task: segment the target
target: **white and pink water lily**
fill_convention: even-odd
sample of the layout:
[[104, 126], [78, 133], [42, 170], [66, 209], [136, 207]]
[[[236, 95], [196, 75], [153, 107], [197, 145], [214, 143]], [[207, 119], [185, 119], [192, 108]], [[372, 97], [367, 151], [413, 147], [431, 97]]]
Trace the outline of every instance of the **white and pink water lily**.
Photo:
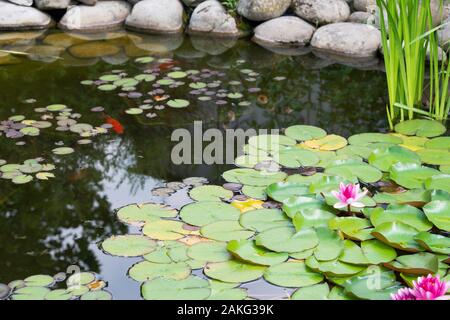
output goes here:
[[332, 195], [339, 200], [333, 207], [337, 209], [348, 208], [351, 206], [359, 208], [365, 207], [365, 205], [360, 201], [368, 192], [367, 188], [361, 191], [359, 184], [351, 184], [353, 183], [348, 184], [340, 183], [339, 191], [332, 191]]

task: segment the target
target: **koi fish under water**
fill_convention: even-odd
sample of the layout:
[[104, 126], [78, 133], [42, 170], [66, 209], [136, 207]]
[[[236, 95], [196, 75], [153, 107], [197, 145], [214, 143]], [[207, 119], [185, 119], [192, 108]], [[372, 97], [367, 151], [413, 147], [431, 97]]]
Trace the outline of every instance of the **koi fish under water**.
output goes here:
[[158, 68], [161, 70], [166, 70], [170, 69], [179, 64], [179, 62], [174, 60], [173, 61], [165, 62], [158, 65]]
[[124, 128], [122, 124], [117, 120], [109, 116], [105, 116], [105, 121], [106, 123], [111, 125], [115, 133], [119, 134], [123, 134], [124, 132]]

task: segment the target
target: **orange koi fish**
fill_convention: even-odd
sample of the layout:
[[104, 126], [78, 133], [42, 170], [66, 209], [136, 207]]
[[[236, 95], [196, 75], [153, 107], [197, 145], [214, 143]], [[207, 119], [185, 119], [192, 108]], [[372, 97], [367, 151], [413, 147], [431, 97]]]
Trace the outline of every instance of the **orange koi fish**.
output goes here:
[[107, 115], [106, 117], [105, 115], [105, 121], [106, 123], [111, 125], [113, 130], [118, 134], [123, 134], [124, 132], [124, 128], [122, 124], [117, 120]]

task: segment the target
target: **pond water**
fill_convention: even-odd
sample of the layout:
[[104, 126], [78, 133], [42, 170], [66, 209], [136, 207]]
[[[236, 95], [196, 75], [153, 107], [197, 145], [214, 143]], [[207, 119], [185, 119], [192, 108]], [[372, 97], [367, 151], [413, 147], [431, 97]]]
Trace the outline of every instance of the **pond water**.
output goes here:
[[[129, 266], [137, 260], [108, 256], [99, 249], [98, 242], [112, 235], [128, 233], [128, 227], [117, 220], [114, 210], [130, 203], [165, 202], [178, 209], [188, 201], [184, 190], [169, 198], [152, 196], [151, 190], [169, 181], [181, 181], [189, 176], [204, 177], [213, 183], [222, 184], [221, 173], [230, 167], [225, 165], [173, 165], [170, 156], [175, 142], [171, 142], [172, 131], [183, 127], [192, 132], [195, 120], [203, 121], [203, 128], [281, 129], [299, 123], [319, 126], [331, 133], [347, 136], [362, 132], [383, 132], [388, 128], [384, 111], [387, 100], [385, 76], [378, 64], [357, 68], [319, 57], [308, 51], [299, 55], [279, 54], [260, 47], [245, 39], [236, 41], [185, 37], [169, 38], [123, 33], [94, 36], [69, 35], [48, 31], [44, 33], [0, 34], [0, 49], [27, 53], [0, 58], [0, 121], [15, 115], [23, 115], [28, 119], [38, 119], [35, 109], [54, 104], [64, 104], [80, 115], [83, 122], [96, 126], [104, 124], [106, 119], [116, 119], [123, 127], [123, 133], [112, 132], [92, 138], [93, 144], [78, 145], [76, 135], [49, 127], [36, 136], [12, 139], [0, 135], [0, 158], [10, 163], [21, 163], [28, 159], [43, 157], [46, 163], [55, 163], [54, 178], [47, 181], [35, 180], [26, 184], [16, 185], [5, 179], [0, 179], [0, 284], [35, 274], [55, 274], [77, 264], [83, 270], [95, 272], [108, 282], [108, 289], [116, 299], [139, 299], [139, 283], [126, 277]], [[220, 88], [244, 95], [240, 100], [225, 99], [224, 105], [211, 101], [199, 101], [188, 86], [168, 87], [164, 93], [191, 102], [187, 108], [152, 110], [157, 116], [131, 115], [124, 111], [142, 105], [144, 100], [151, 98], [146, 92], [153, 90], [152, 83], [145, 83], [136, 90], [145, 94], [141, 97], [122, 97], [115, 91], [98, 91], [95, 85], [82, 85], [83, 80], [94, 80], [115, 70], [134, 76], [149, 68], [149, 64], [137, 63], [134, 59], [145, 56], [163, 58], [157, 66], [162, 68], [161, 74], [176, 70], [198, 70], [206, 82], [221, 78]], [[283, 291], [270, 290], [271, 284], [246, 284], [255, 297], [283, 297]], [[64, 144], [76, 150], [68, 156], [54, 155], [51, 150]], [[92, 112], [92, 107], [104, 107], [103, 112]]]

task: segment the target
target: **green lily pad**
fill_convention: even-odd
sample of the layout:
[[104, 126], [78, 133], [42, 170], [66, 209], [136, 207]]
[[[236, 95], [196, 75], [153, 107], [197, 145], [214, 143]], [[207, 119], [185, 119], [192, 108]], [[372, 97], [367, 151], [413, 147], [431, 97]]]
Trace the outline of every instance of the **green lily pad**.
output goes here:
[[377, 226], [372, 232], [372, 235], [379, 240], [387, 244], [392, 247], [405, 251], [412, 252], [417, 252], [423, 250], [419, 245], [414, 239], [419, 232], [418, 230], [406, 224], [396, 221], [394, 222], [387, 222]]
[[419, 165], [421, 164], [420, 158], [416, 153], [409, 150], [405, 148], [398, 146], [393, 146], [386, 149], [375, 149], [368, 159], [369, 164], [374, 166], [383, 171], [388, 172], [391, 166], [397, 162], [410, 163], [415, 163]]
[[209, 288], [209, 284], [207, 280], [194, 276], [190, 276], [187, 278], [182, 280], [178, 280], [159, 278], [147, 281], [142, 285], [141, 290], [142, 295], [145, 300], [203, 300], [209, 297], [211, 293], [211, 289]]
[[400, 185], [406, 188], [411, 189], [418, 188], [422, 188], [425, 181], [427, 179], [434, 175], [440, 174], [440, 171], [427, 167], [418, 165], [417, 163], [398, 163], [391, 166], [390, 173], [390, 178]]
[[331, 290], [328, 296], [328, 300], [355, 300], [355, 299], [344, 291], [344, 289], [338, 286], [334, 286]]
[[73, 294], [69, 291], [65, 289], [58, 289], [48, 292], [44, 299], [47, 300], [70, 300], [73, 296]]
[[331, 165], [326, 168], [325, 173], [332, 175], [337, 175], [349, 180], [350, 180], [356, 177], [360, 180], [367, 183], [371, 183], [379, 181], [381, 179], [382, 175], [381, 171], [374, 167], [370, 165], [360, 161], [350, 160], [338, 160], [331, 163]]
[[276, 209], [257, 209], [245, 213], [241, 215], [239, 222], [242, 226], [248, 229], [258, 231], [256, 232], [261, 232], [268, 229], [280, 227], [287, 227], [292, 226], [291, 220], [280, 210]]
[[429, 251], [443, 254], [450, 255], [450, 238], [442, 235], [434, 234], [427, 232], [419, 232], [413, 239], [420, 244], [424, 248]]
[[446, 132], [446, 127], [441, 123], [437, 121], [431, 120], [416, 119], [412, 120], [409, 120], [398, 123], [395, 127], [395, 131], [402, 134], [410, 136], [415, 135], [421, 137], [433, 137], [441, 135]]
[[203, 186], [199, 186], [192, 189], [189, 193], [190, 197], [197, 201], [214, 201], [229, 200], [233, 196], [233, 192], [224, 188], [220, 186], [214, 185], [205, 185]]
[[112, 300], [112, 296], [108, 291], [102, 290], [98, 290], [94, 291], [91, 291], [81, 295], [80, 300]]
[[31, 182], [33, 180], [33, 176], [29, 175], [17, 175], [12, 178], [12, 182], [15, 184], [25, 184]]
[[45, 287], [24, 287], [18, 289], [14, 291], [14, 293], [11, 297], [12, 300], [44, 300], [46, 295], [50, 292], [50, 289], [49, 289]]
[[154, 250], [156, 246], [156, 242], [144, 236], [138, 235], [123, 235], [121, 236], [113, 236], [109, 238], [102, 242], [102, 249], [106, 252], [112, 255], [118, 256], [131, 257], [141, 256], [146, 254]]
[[121, 208], [117, 211], [117, 215], [120, 220], [125, 223], [133, 225], [142, 225], [145, 223], [157, 220], [160, 218], [171, 218], [176, 217], [178, 213], [177, 210], [170, 207], [166, 205], [154, 203], [145, 203], [143, 204], [131, 204]]
[[94, 273], [90, 272], [79, 272], [72, 274], [66, 281], [67, 287], [69, 288], [77, 286], [81, 286], [89, 284], [95, 281], [96, 277]]
[[195, 83], [190, 83], [189, 86], [190, 88], [198, 90], [198, 89], [202, 89], [206, 87], [207, 85], [206, 83], [202, 82], [193, 82]]
[[243, 96], [243, 94], [238, 92], [233, 92], [235, 93], [230, 93], [226, 96], [230, 99], [241, 99]]
[[328, 300], [328, 296], [330, 292], [330, 291], [329, 287], [327, 283], [322, 283], [324, 284], [318, 284], [307, 287], [300, 288], [293, 293], [290, 299], [293, 300]]
[[296, 253], [297, 252], [302, 251], [316, 247], [319, 242], [317, 235], [314, 229], [310, 228], [301, 230], [297, 232], [294, 227], [279, 227], [266, 230], [257, 235], [255, 239], [256, 245], [261, 246], [273, 251], [278, 252]]
[[320, 128], [314, 126], [304, 125], [295, 125], [288, 127], [285, 131], [285, 135], [298, 141], [303, 141], [323, 138], [327, 135], [326, 131]]
[[428, 140], [425, 144], [425, 148], [430, 149], [443, 149], [449, 151], [450, 151], [450, 137], [446, 136], [447, 137], [439, 137]]
[[205, 267], [204, 272], [208, 277], [225, 282], [236, 283], [250, 282], [259, 278], [262, 276], [267, 267], [265, 266], [260, 266], [234, 260], [230, 260], [224, 262], [214, 263], [210, 263]]
[[422, 162], [432, 165], [450, 165], [450, 151], [442, 149], [421, 149], [417, 151], [416, 151]]
[[118, 80], [122, 78], [118, 75], [114, 74], [109, 74], [111, 75], [104, 75], [99, 78], [99, 80], [109, 82], [117, 81]]
[[138, 108], [130, 108], [126, 110], [125, 109], [125, 113], [129, 114], [130, 115], [138, 115], [143, 113], [144, 111], [142, 109]]
[[396, 282], [396, 278], [394, 272], [387, 272], [377, 267], [369, 268], [364, 274], [353, 277], [345, 282], [344, 287], [346, 292], [350, 293], [360, 299], [369, 300], [391, 300], [391, 294], [396, 293], [401, 288], [400, 283]]
[[19, 130], [19, 131], [25, 135], [30, 136], [38, 136], [40, 132], [41, 131], [37, 128], [33, 127], [26, 127]]
[[143, 256], [145, 260], [152, 262], [159, 263], [186, 262], [190, 259], [187, 254], [188, 247], [184, 244], [180, 242], [174, 241], [166, 241], [159, 244], [157, 248], [153, 251]]
[[247, 141], [249, 145], [262, 150], [272, 152], [279, 152], [283, 149], [287, 147], [296, 145], [296, 141], [293, 139], [283, 135], [269, 134], [264, 135], [254, 136]]
[[337, 150], [343, 148], [348, 144], [347, 140], [343, 137], [338, 135], [332, 134], [319, 139], [309, 140], [302, 143], [301, 146], [305, 147], [309, 149], [313, 149], [323, 151], [332, 151]]
[[374, 150], [375, 149], [366, 146], [348, 145], [347, 146], [343, 148], [336, 151], [337, 156], [345, 156], [343, 155], [350, 156], [355, 156], [360, 157], [364, 159], [368, 159], [370, 155]]
[[242, 300], [247, 299], [248, 295], [246, 290], [242, 288], [236, 288], [236, 283], [227, 283], [215, 280], [210, 280], [211, 295], [209, 296], [207, 300]]
[[210, 262], [223, 262], [231, 259], [232, 258], [231, 254], [227, 250], [227, 243], [225, 242], [205, 241], [207, 242], [200, 242], [193, 245], [188, 249], [187, 254], [189, 257], [195, 260]]
[[153, 239], [160, 240], [175, 240], [183, 238], [186, 235], [190, 234], [192, 232], [187, 228], [185, 228], [185, 224], [179, 221], [169, 220], [164, 220], [160, 219], [146, 223], [142, 231], [147, 236]]
[[428, 219], [438, 228], [445, 231], [450, 232], [450, 201], [436, 200], [429, 203], [423, 207], [423, 210]]
[[418, 202], [425, 203], [430, 201], [430, 192], [424, 189], [411, 189], [413, 190], [408, 190], [404, 192], [398, 193], [391, 193], [383, 192], [375, 194], [373, 198], [377, 203], [396, 204], [404, 204]]
[[450, 193], [450, 174], [440, 174], [432, 176], [425, 181], [425, 185], [426, 189], [442, 190]]
[[53, 277], [46, 275], [33, 275], [24, 279], [24, 284], [28, 287], [46, 287], [51, 285], [55, 282], [54, 281]]
[[156, 78], [157, 77], [151, 74], [141, 74], [136, 76], [135, 75], [134, 79], [140, 81], [151, 82], [155, 80]]
[[439, 261], [437, 256], [430, 253], [423, 252], [419, 253], [399, 256], [396, 260], [383, 264], [387, 267], [396, 271], [409, 274], [422, 275], [433, 274], [437, 273]]
[[[350, 240], [344, 240], [343, 245], [343, 250], [341, 254], [338, 259], [343, 262], [358, 265], [365, 265], [370, 263], [360, 247], [357, 244]], [[368, 240], [371, 241], [373, 240]]]
[[287, 287], [292, 287], [297, 288], [310, 286], [322, 282], [323, 278], [324, 278], [322, 274], [313, 271], [307, 267], [303, 261], [290, 261], [274, 265], [273, 265], [266, 270], [264, 274], [264, 279], [270, 283], [278, 286]]
[[353, 135], [348, 138], [348, 142], [352, 145], [361, 146], [371, 146], [369, 145], [376, 143], [391, 144], [393, 145], [400, 144], [404, 141], [402, 139], [393, 135], [380, 133], [363, 133], [359, 134]]
[[299, 212], [303, 210], [312, 209], [320, 209], [326, 211], [330, 209], [328, 205], [322, 199], [311, 196], [296, 196], [286, 199], [283, 203], [282, 208], [286, 215], [292, 218]]
[[103, 84], [99, 86], [98, 85], [97, 89], [103, 91], [112, 91], [117, 89], [117, 86], [113, 84]]
[[250, 198], [256, 199], [265, 200], [267, 199], [266, 188], [265, 186], [261, 187], [250, 186], [246, 185], [248, 186], [243, 186], [243, 188], [241, 190], [243, 194]]
[[394, 222], [396, 221], [404, 223], [420, 231], [427, 231], [431, 229], [432, 225], [421, 210], [409, 205], [405, 205], [391, 204], [384, 210], [381, 208], [376, 208], [370, 211], [370, 219], [374, 227], [375, 227], [386, 222]]
[[40, 180], [48, 180], [50, 178], [55, 178], [55, 175], [53, 173], [47, 172], [40, 172], [36, 174], [36, 178]]
[[187, 205], [182, 208], [180, 212], [180, 216], [184, 222], [188, 223], [195, 226], [204, 226], [218, 221], [231, 220], [235, 221], [238, 220], [241, 214], [239, 209], [229, 204], [217, 201], [203, 201], [199, 202], [193, 203]]
[[369, 240], [361, 242], [361, 247], [364, 254], [367, 260], [372, 264], [376, 265], [389, 262], [395, 259], [397, 256], [396, 250], [380, 241], [373, 239], [374, 240]]
[[227, 250], [239, 259], [249, 263], [260, 265], [264, 265], [268, 266], [281, 263], [287, 260], [289, 256], [285, 253], [271, 252], [262, 247], [255, 245], [254, 241], [244, 240], [236, 241], [238, 240], [231, 240], [227, 246]]
[[309, 186], [302, 183], [284, 182], [277, 182], [279, 183], [272, 184], [267, 187], [266, 191], [269, 197], [277, 201], [282, 202], [292, 196], [300, 196], [304, 195], [309, 194]]
[[173, 71], [175, 72], [171, 72], [166, 75], [169, 77], [175, 79], [180, 79], [184, 78], [188, 76], [188, 74], [182, 71]]
[[167, 279], [181, 280], [187, 278], [191, 272], [191, 268], [187, 264], [183, 262], [175, 263], [155, 263], [147, 261], [141, 261], [130, 268], [129, 272], [129, 276], [133, 279], [137, 281], [141, 282], [154, 279], [159, 277], [163, 277]]
[[347, 276], [356, 274], [360, 272], [366, 268], [363, 266], [355, 265], [343, 262], [339, 260], [323, 261], [318, 261], [313, 254], [306, 259], [306, 265], [310, 268], [314, 270], [319, 271], [323, 273], [328, 276]]
[[329, 211], [321, 209], [315, 208], [310, 209], [302, 209], [293, 217], [292, 221], [297, 231], [307, 228], [312, 227], [318, 228], [316, 227], [327, 227], [330, 219], [334, 218], [335, 214]]
[[54, 112], [64, 111], [63, 110], [67, 109], [67, 106], [66, 105], [58, 104], [53, 104], [48, 106], [45, 108], [49, 111]]
[[66, 155], [70, 154], [74, 152], [74, 149], [69, 147], [61, 147], [57, 148], [55, 148], [51, 151], [55, 154], [58, 155]]
[[287, 168], [297, 168], [305, 166], [313, 166], [317, 164], [320, 160], [318, 156], [314, 152], [296, 147], [289, 147], [282, 149], [278, 152], [274, 152], [273, 156], [275, 161], [281, 165]]
[[213, 223], [203, 226], [200, 231], [203, 236], [213, 240], [220, 241], [226, 241], [246, 239], [250, 238], [254, 235], [254, 231], [243, 228], [237, 221], [218, 221]]
[[344, 248], [343, 243], [336, 232], [331, 230], [326, 227], [320, 227], [315, 229], [319, 240], [319, 245], [315, 248], [314, 253], [315, 258], [320, 261], [327, 261], [334, 260], [339, 257]]
[[334, 230], [339, 230], [343, 233], [349, 238], [353, 240], [357, 240], [362, 241], [372, 239], [373, 237], [371, 233], [373, 229], [371, 224], [369, 220], [363, 218], [353, 217], [335, 217], [329, 221], [329, 227]]
[[358, 178], [354, 177], [349, 180], [339, 176], [330, 176], [326, 175], [328, 176], [322, 176], [322, 178], [315, 181], [310, 184], [310, 192], [318, 194], [323, 193], [330, 192], [336, 190], [340, 189], [339, 188], [340, 183], [348, 184], [349, 183], [358, 183]]
[[240, 169], [234, 169], [224, 172], [222, 176], [228, 182], [240, 183], [245, 185], [258, 186], [267, 186], [273, 183], [282, 181], [286, 178], [287, 174], [283, 172], [271, 172], [259, 171], [252, 169], [247, 169], [244, 168]]
[[167, 105], [172, 108], [185, 108], [189, 106], [190, 104], [190, 102], [186, 100], [182, 99], [172, 99], [167, 102]]

